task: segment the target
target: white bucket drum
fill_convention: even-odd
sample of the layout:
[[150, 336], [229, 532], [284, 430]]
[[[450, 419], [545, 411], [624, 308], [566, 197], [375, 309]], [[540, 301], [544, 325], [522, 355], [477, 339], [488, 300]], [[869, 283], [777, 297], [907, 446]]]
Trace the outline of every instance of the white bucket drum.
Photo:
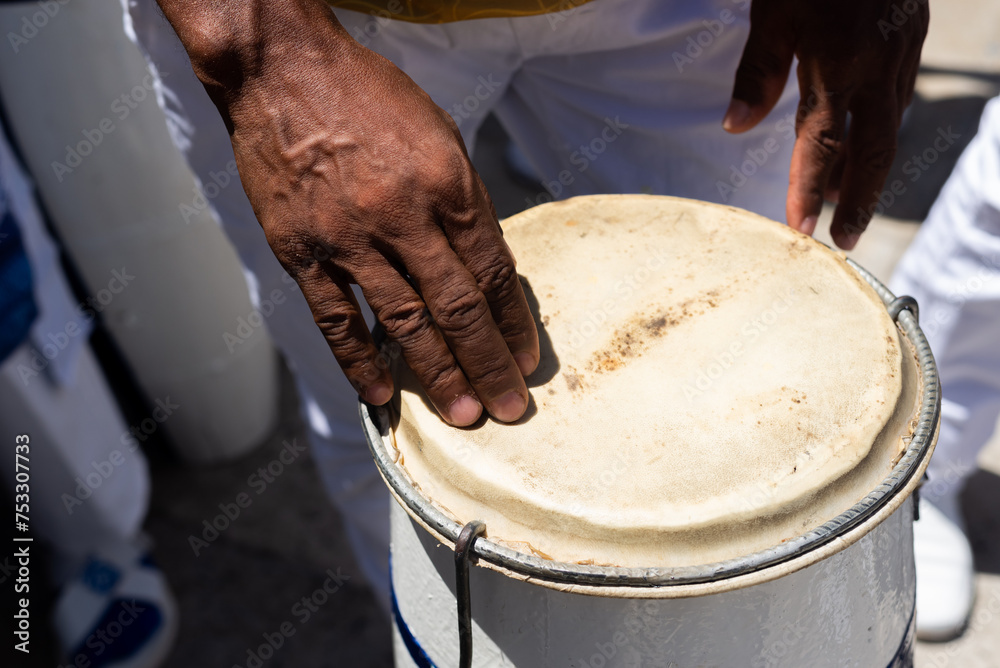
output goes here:
[[392, 576], [397, 667], [695, 667], [896, 668], [912, 666], [915, 589], [912, 536], [916, 491], [934, 445], [939, 413], [939, 388], [935, 366], [910, 298], [897, 298], [863, 269], [800, 233], [742, 210], [681, 199], [649, 196], [594, 196], [539, 206], [505, 221], [504, 228], [540, 332], [542, 360], [527, 382], [532, 396], [526, 416], [511, 426], [485, 418], [469, 429], [452, 428], [440, 420], [405, 367], [396, 370], [398, 394], [387, 408], [360, 407], [370, 446], [383, 476], [400, 504], [392, 513]]

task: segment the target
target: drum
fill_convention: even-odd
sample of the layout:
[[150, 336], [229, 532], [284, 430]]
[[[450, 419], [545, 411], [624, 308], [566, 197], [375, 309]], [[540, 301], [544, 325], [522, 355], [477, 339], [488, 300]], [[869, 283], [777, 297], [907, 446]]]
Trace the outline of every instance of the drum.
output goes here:
[[917, 323], [913, 299], [897, 298], [862, 268], [795, 230], [738, 209], [676, 198], [630, 195], [586, 197], [535, 207], [503, 223], [540, 334], [542, 361], [528, 380], [531, 397], [527, 414], [512, 426], [485, 418], [469, 429], [452, 428], [439, 419], [407, 368], [396, 368], [397, 395], [387, 407], [360, 406], [371, 451], [399, 506], [393, 510], [391, 555], [396, 666], [635, 667], [896, 667], [912, 665], [915, 589], [912, 536], [916, 491], [936, 440], [940, 392], [932, 356]]

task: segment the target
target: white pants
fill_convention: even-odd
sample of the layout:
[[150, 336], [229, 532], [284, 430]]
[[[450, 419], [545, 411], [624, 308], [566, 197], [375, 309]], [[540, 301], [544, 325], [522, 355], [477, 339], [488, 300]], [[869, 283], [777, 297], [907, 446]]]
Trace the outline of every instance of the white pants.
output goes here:
[[922, 492], [954, 519], [960, 515], [956, 497], [968, 475], [975, 471], [977, 454], [990, 438], [1000, 414], [1000, 97], [987, 103], [977, 134], [966, 148], [916, 238], [900, 262], [890, 286], [895, 293], [913, 295], [920, 305], [920, 322], [936, 358], [942, 384], [942, 424], [938, 445], [928, 469], [929, 479]]
[[[774, 113], [756, 130], [740, 136], [727, 135], [720, 126], [748, 28], [748, 2], [727, 0], [669, 3], [652, 0], [596, 0], [564, 13], [514, 19], [492, 19], [441, 25], [413, 25], [350, 12], [336, 12], [343, 24], [361, 43], [394, 61], [454, 117], [471, 148], [478, 126], [492, 110], [543, 177], [549, 192], [538, 200], [601, 192], [670, 194], [733, 204], [783, 221], [797, 97], [791, 85]], [[311, 432], [313, 451], [329, 493], [342, 513], [353, 548], [375, 589], [387, 593], [388, 495], [368, 453], [357, 419], [357, 400], [314, 324], [304, 299], [273, 257], [243, 191], [229, 187], [210, 201], [244, 262], [259, 303], [278, 295], [283, 299], [267, 319], [269, 330], [295, 372]], [[170, 131], [203, 184], [234, 159], [228, 136], [217, 112], [192, 72], [181, 45], [151, 0], [127, 0], [134, 36], [160, 74]]]
[[0, 488], [15, 495], [25, 490], [15, 487], [14, 437], [25, 433], [29, 438], [28, 487], [31, 529], [35, 535], [51, 544], [63, 558], [56, 561], [74, 563], [97, 548], [136, 538], [146, 514], [150, 484], [145, 458], [128, 429], [87, 341], [90, 323], [78, 308], [61, 269], [57, 249], [46, 231], [31, 186], [9, 148], [0, 125], [0, 189], [17, 222], [32, 271], [33, 293], [39, 312], [27, 340], [0, 363], [0, 438], [6, 446], [0, 469], [4, 479]]

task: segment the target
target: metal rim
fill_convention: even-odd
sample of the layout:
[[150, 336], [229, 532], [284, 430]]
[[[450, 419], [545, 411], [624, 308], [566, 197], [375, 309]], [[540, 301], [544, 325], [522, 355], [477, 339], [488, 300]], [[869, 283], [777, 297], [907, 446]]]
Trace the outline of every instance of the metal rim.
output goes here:
[[[473, 557], [518, 574], [551, 582], [594, 587], [656, 587], [690, 585], [723, 580], [756, 572], [791, 560], [825, 545], [859, 526], [876, 513], [901, 491], [911, 479], [933, 443], [940, 412], [940, 386], [934, 358], [914, 312], [904, 298], [897, 299], [880, 281], [852, 260], [846, 262], [870, 285], [889, 310], [891, 305], [896, 321], [915, 349], [923, 387], [917, 425], [907, 449], [890, 473], [875, 489], [849, 509], [823, 525], [771, 548], [733, 559], [696, 566], [657, 568], [594, 566], [548, 560], [516, 551], [482, 537], [476, 540], [472, 548]], [[361, 401], [360, 413], [370, 451], [384, 478], [401, 501], [430, 528], [453, 544], [459, 539], [463, 526], [447, 517], [417, 490], [386, 449], [383, 439], [387, 432], [389, 422], [387, 410]]]

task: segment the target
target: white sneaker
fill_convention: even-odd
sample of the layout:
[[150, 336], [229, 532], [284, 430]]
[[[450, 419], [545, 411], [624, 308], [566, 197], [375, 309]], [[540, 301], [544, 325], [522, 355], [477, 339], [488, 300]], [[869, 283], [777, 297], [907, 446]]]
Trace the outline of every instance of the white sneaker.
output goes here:
[[178, 626], [177, 608], [163, 573], [151, 562], [141, 545], [118, 545], [89, 556], [79, 573], [63, 586], [53, 612], [53, 624], [59, 641], [63, 661], [70, 666], [86, 665], [92, 668], [155, 668], [163, 663], [173, 646]]
[[964, 630], [972, 610], [974, 595], [973, 560], [971, 547], [962, 529], [928, 500], [921, 498], [919, 504], [920, 519], [914, 524], [914, 547], [916, 566], [916, 627], [918, 640], [942, 642], [957, 638]]

